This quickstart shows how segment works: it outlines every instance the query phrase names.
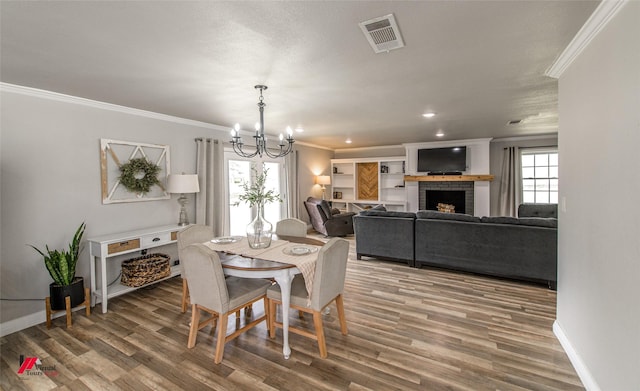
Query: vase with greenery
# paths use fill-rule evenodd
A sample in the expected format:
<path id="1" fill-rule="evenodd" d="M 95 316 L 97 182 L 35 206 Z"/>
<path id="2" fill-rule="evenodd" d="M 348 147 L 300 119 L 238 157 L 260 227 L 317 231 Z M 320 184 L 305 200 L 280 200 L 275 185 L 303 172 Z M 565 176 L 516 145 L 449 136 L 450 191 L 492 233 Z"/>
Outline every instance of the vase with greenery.
<path id="1" fill-rule="evenodd" d="M 52 250 L 46 245 L 46 253 L 31 245 L 30 246 L 43 256 L 45 265 L 50 275 L 54 281 L 50 286 L 50 296 L 52 310 L 65 309 L 65 296 L 71 296 L 71 306 L 74 307 L 84 302 L 84 287 L 83 278 L 75 276 L 77 263 L 80 251 L 80 247 L 85 228 L 85 223 L 83 222 L 76 231 L 72 241 L 68 246 L 68 250 Z"/>
<path id="2" fill-rule="evenodd" d="M 248 203 L 250 207 L 256 207 L 256 215 L 252 222 L 247 227 L 247 237 L 249 246 L 254 249 L 261 248 L 266 248 L 270 246 L 272 238 L 272 232 L 273 225 L 264 218 L 264 207 L 266 203 L 277 202 L 281 202 L 281 196 L 271 189 L 266 190 L 266 184 L 268 169 L 264 168 L 261 174 L 257 170 L 254 165 L 252 169 L 255 179 L 252 184 L 245 181 L 242 182 L 243 193 L 238 197 L 239 201 L 236 205 L 240 202 Z"/>

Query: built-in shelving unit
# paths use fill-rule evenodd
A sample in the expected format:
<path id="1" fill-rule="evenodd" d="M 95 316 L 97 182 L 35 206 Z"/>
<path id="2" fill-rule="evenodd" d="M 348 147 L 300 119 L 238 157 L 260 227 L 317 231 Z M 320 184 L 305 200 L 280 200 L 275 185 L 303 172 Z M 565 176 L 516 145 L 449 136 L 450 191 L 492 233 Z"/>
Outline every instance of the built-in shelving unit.
<path id="1" fill-rule="evenodd" d="M 404 181 L 405 173 L 405 157 L 382 157 L 376 158 L 332 159 L 332 201 L 333 207 L 345 211 L 356 212 L 379 205 L 385 206 L 388 210 L 405 211 L 407 203 Z M 371 176 L 371 164 L 375 164 L 378 176 Z M 358 197 L 362 194 L 367 194 L 366 198 Z"/>

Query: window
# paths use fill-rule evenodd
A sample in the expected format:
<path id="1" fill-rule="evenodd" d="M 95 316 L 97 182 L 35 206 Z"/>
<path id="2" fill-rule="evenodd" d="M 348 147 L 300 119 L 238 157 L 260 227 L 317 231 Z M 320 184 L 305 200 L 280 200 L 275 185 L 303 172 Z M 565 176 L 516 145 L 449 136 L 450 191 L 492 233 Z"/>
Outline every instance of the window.
<path id="1" fill-rule="evenodd" d="M 243 190 L 242 185 L 243 181 L 251 182 L 253 179 L 251 168 L 253 164 L 260 173 L 264 169 L 268 170 L 266 187 L 275 190 L 283 201 L 282 203 L 270 203 L 265 205 L 265 219 L 272 224 L 274 229 L 276 222 L 280 220 L 284 213 L 285 198 L 284 185 L 283 177 L 284 179 L 282 159 L 244 159 L 232 153 L 225 153 L 227 191 L 226 192 L 228 209 L 226 215 L 227 217 L 224 231 L 231 235 L 245 235 L 247 226 L 255 216 L 255 208 L 251 208 L 245 203 L 241 203 L 234 205 L 238 201 L 238 197 Z"/>
<path id="2" fill-rule="evenodd" d="M 545 203 L 558 204 L 558 154 L 557 150 L 537 150 L 523 150 L 521 156 L 522 178 L 522 201 L 525 203 Z"/>

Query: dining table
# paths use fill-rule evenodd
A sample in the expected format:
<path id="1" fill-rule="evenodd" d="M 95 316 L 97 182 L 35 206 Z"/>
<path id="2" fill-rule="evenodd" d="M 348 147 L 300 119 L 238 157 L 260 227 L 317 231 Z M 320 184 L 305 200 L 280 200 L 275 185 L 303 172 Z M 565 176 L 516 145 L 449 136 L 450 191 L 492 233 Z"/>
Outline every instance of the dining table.
<path id="1" fill-rule="evenodd" d="M 246 246 L 225 247 L 215 244 L 215 239 L 204 244 L 219 253 L 224 274 L 230 276 L 245 278 L 260 278 L 273 279 L 279 284 L 282 297 L 283 355 L 285 359 L 289 359 L 291 352 L 288 339 L 289 325 L 289 310 L 292 279 L 298 274 L 302 273 L 307 275 L 305 282 L 310 293 L 310 281 L 308 281 L 310 271 L 315 271 L 315 259 L 317 259 L 317 250 L 325 244 L 323 241 L 314 238 L 279 235 L 274 235 L 272 242 L 273 249 L 248 250 Z M 291 249 L 291 244 L 307 245 L 313 251 L 303 257 L 291 257 L 286 250 Z M 304 265 L 293 262 L 294 258 L 306 261 Z M 247 238 L 236 237 L 239 242 Z"/>

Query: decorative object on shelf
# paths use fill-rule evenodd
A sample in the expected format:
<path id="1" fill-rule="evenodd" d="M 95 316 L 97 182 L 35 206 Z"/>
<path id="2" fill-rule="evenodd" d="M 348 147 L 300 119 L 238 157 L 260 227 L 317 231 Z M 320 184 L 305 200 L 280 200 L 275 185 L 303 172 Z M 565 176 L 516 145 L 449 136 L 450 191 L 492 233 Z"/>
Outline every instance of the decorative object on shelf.
<path id="1" fill-rule="evenodd" d="M 333 193 L 333 198 L 336 199 L 342 199 L 342 192 L 336 192 L 338 191 L 334 192 Z"/>
<path id="2" fill-rule="evenodd" d="M 120 183 L 129 191 L 137 194 L 141 193 L 144 194 L 148 193 L 153 185 L 160 184 L 157 176 L 160 170 L 159 166 L 142 157 L 140 158 L 131 159 L 126 163 L 121 165 L 119 168 L 121 174 L 119 178 Z"/>
<path id="3" fill-rule="evenodd" d="M 252 169 L 255 179 L 252 184 L 243 181 L 242 186 L 244 193 L 239 195 L 237 205 L 241 202 L 248 203 L 250 207 L 256 207 L 256 215 L 252 222 L 247 227 L 247 236 L 249 247 L 256 249 L 269 247 L 272 239 L 273 225 L 264 218 L 264 204 L 274 202 L 282 202 L 280 195 L 271 189 L 267 190 L 265 186 L 268 172 L 268 169 L 264 168 L 261 174 L 257 170 L 254 165 Z"/>
<path id="4" fill-rule="evenodd" d="M 331 183 L 331 177 L 327 175 L 318 175 L 320 176 L 316 176 L 316 184 L 317 184 L 321 185 L 322 193 L 322 198 L 324 201 L 325 197 L 325 193 L 326 189 L 325 185 L 330 185 Z"/>
<path id="5" fill-rule="evenodd" d="M 167 185 L 167 192 L 174 194 L 181 194 L 177 201 L 181 206 L 178 225 L 181 226 L 185 226 L 189 224 L 186 208 L 188 201 L 185 194 L 190 193 L 195 193 L 199 192 L 198 176 L 194 174 L 181 174 L 172 174 L 168 176 Z"/>
<path id="6" fill-rule="evenodd" d="M 293 145 L 294 141 L 291 128 L 287 126 L 287 135 L 286 139 L 280 133 L 278 145 L 280 149 L 278 153 L 274 153 L 270 152 L 267 146 L 267 139 L 264 132 L 264 108 L 266 105 L 263 101 L 263 91 L 269 88 L 265 85 L 257 85 L 253 87 L 260 90 L 260 95 L 258 104 L 260 116 L 260 122 L 256 123 L 254 139 L 255 139 L 255 151 L 246 153 L 243 149 L 244 144 L 240 136 L 240 125 L 236 124 L 231 132 L 231 142 L 235 153 L 240 156 L 247 158 L 251 158 L 257 156 L 261 157 L 265 154 L 272 158 L 282 157 L 290 153 L 293 149 Z"/>
<path id="7" fill-rule="evenodd" d="M 338 169 L 335 165 L 333 168 L 333 172 L 334 174 L 338 174 Z"/>
<path id="8" fill-rule="evenodd" d="M 31 244 L 30 246 L 44 257 L 44 263 L 54 282 L 49 285 L 50 296 L 45 299 L 47 320 L 47 327 L 51 327 L 51 313 L 62 310 L 66 310 L 67 314 L 67 326 L 71 326 L 71 308 L 84 304 L 86 309 L 87 317 L 90 313 L 90 297 L 84 287 L 84 281 L 82 277 L 75 277 L 77 263 L 79 256 L 80 246 L 86 225 L 83 221 L 76 231 L 68 250 L 51 250 L 46 244 L 46 254 Z"/>
<path id="9" fill-rule="evenodd" d="M 101 139 L 101 188 L 103 204 L 157 200 L 170 198 L 164 187 L 169 170 L 169 146 Z"/>
<path id="10" fill-rule="evenodd" d="M 380 168 L 380 172 L 383 173 L 389 173 L 389 167 L 385 165 L 381 165 Z"/>
<path id="11" fill-rule="evenodd" d="M 126 286 L 133 287 L 139 287 L 170 276 L 171 272 L 170 263 L 170 258 L 167 254 L 155 253 L 123 261 L 121 265 L 122 272 L 121 279 L 121 283 Z"/>

